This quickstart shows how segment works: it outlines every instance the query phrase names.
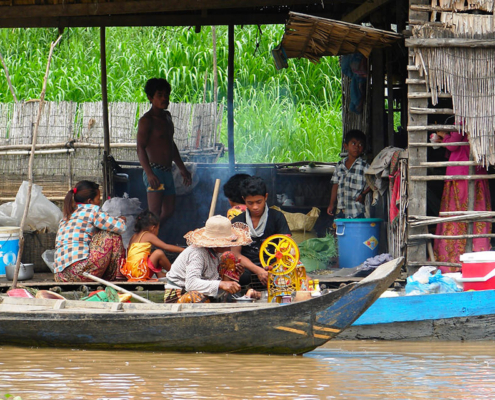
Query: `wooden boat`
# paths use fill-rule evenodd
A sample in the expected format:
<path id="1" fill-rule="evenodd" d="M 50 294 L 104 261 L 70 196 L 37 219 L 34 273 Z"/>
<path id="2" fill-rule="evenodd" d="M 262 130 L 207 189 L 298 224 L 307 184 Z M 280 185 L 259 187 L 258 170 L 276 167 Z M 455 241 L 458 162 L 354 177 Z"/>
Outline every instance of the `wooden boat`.
<path id="1" fill-rule="evenodd" d="M 394 340 L 449 341 L 492 340 L 495 336 L 495 290 L 485 290 L 451 293 L 393 297 L 384 297 L 379 299 L 348 329 L 340 335 L 338 339 Z"/>
<path id="2" fill-rule="evenodd" d="M 67 347 L 205 352 L 229 352 L 283 354 L 302 354 L 320 346 L 347 328 L 392 284 L 399 274 L 403 258 L 382 265 L 370 276 L 358 283 L 353 283 L 338 290 L 304 301 L 286 304 L 253 303 L 243 304 L 159 304 L 107 303 L 46 299 L 13 298 L 3 297 L 0 305 L 0 343 L 33 346 Z"/>

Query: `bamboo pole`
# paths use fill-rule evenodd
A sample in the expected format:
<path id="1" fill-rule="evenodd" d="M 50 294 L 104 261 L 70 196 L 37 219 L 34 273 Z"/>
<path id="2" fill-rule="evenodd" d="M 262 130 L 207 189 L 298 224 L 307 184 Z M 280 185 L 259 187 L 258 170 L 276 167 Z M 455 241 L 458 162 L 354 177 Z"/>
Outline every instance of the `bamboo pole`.
<path id="1" fill-rule="evenodd" d="M 411 227 L 416 227 L 420 226 L 433 225 L 440 223 L 453 222 L 458 222 L 473 221 L 480 220 L 492 217 L 493 215 L 481 213 L 477 215 L 466 215 L 447 217 L 442 217 L 432 218 L 427 220 L 410 222 Z"/>
<path id="2" fill-rule="evenodd" d="M 7 82 L 12 95 L 13 95 L 14 100 L 17 104 L 18 100 L 13 87 L 11 81 L 8 69 L 3 57 L 1 53 L 0 54 L 0 59 L 2 63 L 6 76 Z"/>
<path id="3" fill-rule="evenodd" d="M 495 212 L 493 211 L 447 211 L 443 212 L 440 212 L 439 215 L 441 216 L 460 215 L 478 215 L 479 213 L 483 213 L 484 215 L 495 216 Z"/>
<path id="4" fill-rule="evenodd" d="M 155 303 L 138 295 L 112 283 L 95 276 L 90 274 L 84 271 L 83 275 L 97 282 L 101 283 L 105 285 L 113 288 L 118 291 L 131 295 L 131 297 L 135 298 L 135 299 L 145 303 L 151 304 L 155 304 Z"/>
<path id="5" fill-rule="evenodd" d="M 214 190 L 212 198 L 211 206 L 210 207 L 209 218 L 213 216 L 215 211 L 217 200 L 219 192 L 219 189 L 221 181 L 220 179 L 216 179 L 215 183 Z"/>
<path id="6" fill-rule="evenodd" d="M 495 234 L 476 234 L 466 235 L 468 234 L 460 235 L 456 235 L 450 236 L 446 235 L 426 234 L 415 234 L 417 235 L 412 235 L 408 236 L 408 239 L 412 240 L 419 239 L 440 239 L 455 240 L 459 239 L 478 238 L 495 237 Z"/>
<path id="7" fill-rule="evenodd" d="M 495 179 L 495 174 L 487 174 L 485 175 L 444 175 L 446 176 L 440 175 L 418 176 L 411 176 L 409 180 L 416 181 L 430 181 L 453 180 L 478 180 Z"/>
<path id="8" fill-rule="evenodd" d="M 74 149 L 55 149 L 51 150 L 41 150 L 35 152 L 38 154 L 63 154 L 67 153 L 74 152 Z M 30 155 L 32 151 L 28 150 L 20 150 L 16 151 L 0 151 L 0 155 Z"/>
<path id="9" fill-rule="evenodd" d="M 469 142 L 462 142 L 442 143 L 421 143 L 413 142 L 408 144 L 408 147 L 438 147 L 459 146 L 470 146 Z"/>
<path id="10" fill-rule="evenodd" d="M 462 263 L 457 263 L 438 261 L 427 261 L 423 262 L 415 261 L 411 261 L 407 263 L 410 266 L 422 266 L 426 265 L 433 266 L 441 266 L 458 267 L 462 267 Z"/>
<path id="11" fill-rule="evenodd" d="M 20 225 L 19 240 L 19 249 L 17 257 L 16 264 L 12 286 L 14 290 L 17 286 L 17 282 L 24 245 L 24 238 L 23 231 L 29 210 L 33 180 L 33 169 L 35 150 L 40 122 L 43 109 L 47 83 L 50 66 L 54 48 L 60 41 L 63 35 L 60 35 L 56 41 L 51 43 L 45 74 L 43 81 L 42 92 L 41 92 L 37 118 L 35 124 L 34 128 L 31 148 L 31 152 L 28 165 L 28 186 L 26 202 Z"/>

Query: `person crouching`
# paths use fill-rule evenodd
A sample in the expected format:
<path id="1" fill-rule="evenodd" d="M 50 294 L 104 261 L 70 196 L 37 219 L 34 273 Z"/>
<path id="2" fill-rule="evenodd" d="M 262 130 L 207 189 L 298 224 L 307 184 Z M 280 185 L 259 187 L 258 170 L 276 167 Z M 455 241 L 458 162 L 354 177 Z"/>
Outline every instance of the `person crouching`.
<path id="1" fill-rule="evenodd" d="M 252 243 L 247 225 L 240 223 L 232 225 L 228 218 L 217 215 L 208 219 L 204 227 L 190 232 L 184 236 L 189 247 L 179 255 L 172 265 L 166 277 L 164 303 L 197 303 L 206 302 L 219 297 L 226 293 L 234 294 L 241 290 L 239 283 L 230 279 L 220 280 L 219 269 L 222 254 L 230 250 L 231 246 L 241 246 Z"/>

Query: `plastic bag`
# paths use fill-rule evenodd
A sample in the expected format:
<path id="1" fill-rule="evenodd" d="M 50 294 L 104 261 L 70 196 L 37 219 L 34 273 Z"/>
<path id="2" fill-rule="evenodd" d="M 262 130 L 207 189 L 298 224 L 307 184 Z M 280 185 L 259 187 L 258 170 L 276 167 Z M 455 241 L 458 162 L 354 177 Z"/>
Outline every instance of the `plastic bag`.
<path id="1" fill-rule="evenodd" d="M 461 291 L 461 290 L 453 279 L 447 276 L 440 274 L 442 273 L 438 270 L 435 274 L 428 277 L 428 283 L 423 283 L 417 280 L 416 280 L 415 276 L 417 273 L 407 278 L 407 283 L 405 289 L 407 295 L 431 294 L 434 293 L 450 293 L 457 292 Z M 424 268 L 433 268 L 431 267 L 421 267 Z M 418 277 L 422 278 L 421 273 Z"/>
<path id="2" fill-rule="evenodd" d="M 125 192 L 123 197 L 115 197 L 105 202 L 102 207 L 101 210 L 114 217 L 126 216 L 126 229 L 122 236 L 123 244 L 126 249 L 134 232 L 134 228 L 136 216 L 142 211 L 140 199 L 136 198 L 129 198 L 128 194 Z"/>
<path id="3" fill-rule="evenodd" d="M 191 193 L 198 183 L 199 179 L 197 172 L 197 163 L 186 162 L 184 164 L 186 168 L 191 174 L 192 181 L 191 185 L 187 186 L 183 185 L 183 179 L 179 169 L 174 162 L 172 172 L 173 175 L 175 188 L 177 196 L 185 195 Z"/>
<path id="4" fill-rule="evenodd" d="M 320 214 L 321 210 L 315 207 L 312 208 L 309 213 L 305 214 L 299 213 L 290 213 L 280 209 L 279 207 L 273 206 L 271 208 L 279 211 L 283 213 L 286 219 L 288 224 L 291 231 L 304 231 L 308 232 L 312 230 Z"/>
<path id="5" fill-rule="evenodd" d="M 59 223 L 63 216 L 62 211 L 53 203 L 46 198 L 42 193 L 42 187 L 33 183 L 32 188 L 29 210 L 25 225 L 25 230 L 35 230 L 40 231 L 46 229 L 51 232 L 57 232 L 59 225 Z M 16 221 L 14 226 L 20 226 L 26 204 L 28 188 L 28 182 L 24 181 L 20 187 L 13 204 L 10 217 Z"/>
<path id="6" fill-rule="evenodd" d="M 336 257 L 337 253 L 337 250 L 334 237 L 328 234 L 325 238 L 319 238 L 309 239 L 303 242 L 298 245 L 299 249 L 301 262 L 305 267 L 307 272 L 313 271 L 319 269 L 325 269 L 332 258 Z"/>
<path id="7" fill-rule="evenodd" d="M 41 257 L 53 274 L 54 271 L 54 262 L 55 250 L 48 249 L 50 250 L 46 250 L 42 253 Z"/>
<path id="8" fill-rule="evenodd" d="M 19 225 L 19 224 L 16 219 L 11 217 L 12 212 L 13 202 L 10 202 L 0 205 L 0 226 L 14 226 Z"/>

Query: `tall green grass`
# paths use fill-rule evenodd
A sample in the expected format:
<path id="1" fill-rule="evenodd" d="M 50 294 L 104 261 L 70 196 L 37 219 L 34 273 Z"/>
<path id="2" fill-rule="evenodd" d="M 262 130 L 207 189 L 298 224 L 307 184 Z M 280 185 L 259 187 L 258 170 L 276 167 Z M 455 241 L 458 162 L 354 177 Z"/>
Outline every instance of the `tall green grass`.
<path id="1" fill-rule="evenodd" d="M 270 51 L 282 38 L 284 26 L 261 26 L 262 35 L 256 26 L 235 28 L 235 123 L 236 159 L 243 162 L 285 162 L 305 160 L 335 161 L 340 147 L 341 133 L 340 110 L 341 106 L 340 67 L 337 58 L 325 58 L 317 66 L 305 60 L 290 60 L 288 69 L 276 71 Z M 147 101 L 142 88 L 150 77 L 166 77 L 172 85 L 172 102 L 201 102 L 205 92 L 207 101 L 213 101 L 213 62 L 211 28 L 204 26 L 199 34 L 188 28 L 143 27 L 139 28 L 107 28 L 107 68 L 109 101 Z M 101 100 L 101 79 L 99 39 L 99 29 L 94 28 L 67 29 L 53 56 L 46 96 L 46 100 L 86 102 Z M 0 29 L 0 52 L 4 55 L 18 99 L 39 98 L 50 44 L 58 35 L 57 29 Z M 228 46 L 226 27 L 217 27 L 217 42 L 219 101 L 226 103 Z M 13 101 L 4 74 L 0 72 L 0 103 Z M 226 144 L 226 123 L 223 123 L 221 137 Z"/>

